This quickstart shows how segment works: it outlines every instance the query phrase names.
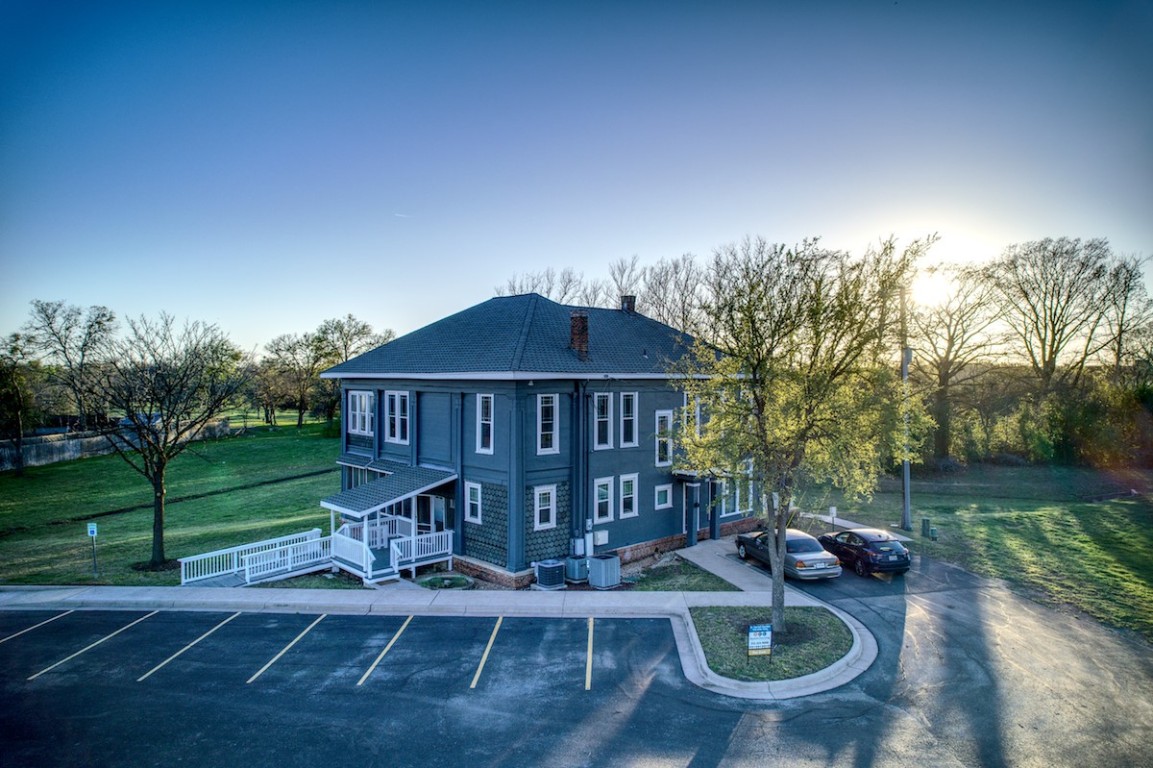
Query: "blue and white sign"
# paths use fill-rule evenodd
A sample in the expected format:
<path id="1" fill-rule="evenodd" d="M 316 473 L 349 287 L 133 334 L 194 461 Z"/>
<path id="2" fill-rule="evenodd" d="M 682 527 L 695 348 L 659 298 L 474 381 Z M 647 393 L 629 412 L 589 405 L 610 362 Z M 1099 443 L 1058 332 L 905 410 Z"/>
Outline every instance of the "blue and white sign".
<path id="1" fill-rule="evenodd" d="M 772 624 L 761 624 L 759 625 L 750 625 L 748 631 L 748 655 L 771 655 L 772 649 Z"/>
<path id="2" fill-rule="evenodd" d="M 87 532 L 89 537 L 95 538 L 97 535 L 97 524 L 91 522 L 87 524 Z"/>

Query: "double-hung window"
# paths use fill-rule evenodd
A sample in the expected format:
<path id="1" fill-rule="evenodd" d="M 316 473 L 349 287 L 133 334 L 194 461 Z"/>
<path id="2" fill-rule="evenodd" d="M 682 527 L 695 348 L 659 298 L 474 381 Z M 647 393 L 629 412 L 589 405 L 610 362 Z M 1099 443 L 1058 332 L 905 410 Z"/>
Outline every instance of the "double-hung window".
<path id="1" fill-rule="evenodd" d="M 638 433 L 636 425 L 637 403 L 638 394 L 634 393 L 620 393 L 620 447 L 634 447 L 638 445 Z"/>
<path id="2" fill-rule="evenodd" d="M 599 478 L 594 481 L 594 523 L 601 523 L 613 521 L 613 490 L 614 478 L 608 478 Z"/>
<path id="3" fill-rule="evenodd" d="M 372 436 L 374 432 L 374 417 L 375 399 L 373 393 L 368 391 L 349 391 L 348 396 L 347 429 L 349 434 Z"/>
<path id="4" fill-rule="evenodd" d="M 557 407 L 558 396 L 554 394 L 542 394 L 537 396 L 537 454 L 555 454 L 559 452 L 558 436 Z"/>
<path id="5" fill-rule="evenodd" d="M 480 524 L 482 521 L 482 487 L 480 484 L 466 481 L 464 484 L 465 490 L 465 513 L 464 517 L 465 521 Z"/>
<path id="6" fill-rule="evenodd" d="M 556 484 L 534 487 L 534 530 L 542 530 L 556 527 L 557 522 L 556 499 Z"/>
<path id="7" fill-rule="evenodd" d="M 612 430 L 612 393 L 594 393 L 594 449 L 608 449 L 613 447 Z"/>
<path id="8" fill-rule="evenodd" d="M 494 417 L 493 419 L 494 399 L 493 394 L 478 394 L 476 398 L 476 453 L 492 454 L 494 441 L 493 431 Z"/>
<path id="9" fill-rule="evenodd" d="M 629 474 L 620 476 L 619 481 L 619 518 L 623 519 L 636 516 L 638 513 L 637 502 L 637 494 L 638 474 Z"/>
<path id="10" fill-rule="evenodd" d="M 409 392 L 389 391 L 385 394 L 385 417 L 386 425 L 385 442 L 409 444 Z"/>
<path id="11" fill-rule="evenodd" d="M 655 450 L 655 465 L 660 466 L 667 466 L 672 464 L 672 434 L 673 414 L 672 410 L 656 411 Z"/>

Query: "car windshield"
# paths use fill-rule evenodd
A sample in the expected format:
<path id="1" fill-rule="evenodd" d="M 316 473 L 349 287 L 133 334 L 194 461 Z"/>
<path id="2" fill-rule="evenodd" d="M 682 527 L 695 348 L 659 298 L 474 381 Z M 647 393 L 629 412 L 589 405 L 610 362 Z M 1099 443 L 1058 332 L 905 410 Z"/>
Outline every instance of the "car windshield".
<path id="1" fill-rule="evenodd" d="M 789 539 L 786 543 L 786 549 L 788 553 L 798 553 L 819 552 L 823 549 L 817 541 L 812 539 Z"/>

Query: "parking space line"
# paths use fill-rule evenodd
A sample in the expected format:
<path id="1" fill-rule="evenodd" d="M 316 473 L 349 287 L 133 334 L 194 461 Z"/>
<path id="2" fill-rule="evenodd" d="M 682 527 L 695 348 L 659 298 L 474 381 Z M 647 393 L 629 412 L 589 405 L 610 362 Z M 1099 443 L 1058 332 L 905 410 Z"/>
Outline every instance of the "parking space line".
<path id="1" fill-rule="evenodd" d="M 232 615 L 215 626 L 162 662 L 139 678 L 138 677 L 137 682 L 141 682 L 188 650 L 226 624 L 242 614 L 238 611 Z"/>
<path id="2" fill-rule="evenodd" d="M 139 618 L 118 630 L 92 643 L 88 646 L 82 649 L 29 677 L 27 680 L 31 681 L 72 659 L 86 652 L 126 630 L 152 616 L 160 611 L 155 610 Z"/>
<path id="3" fill-rule="evenodd" d="M 470 689 L 475 689 L 478 681 L 485 665 L 492 646 L 495 640 L 503 619 L 504 618 L 499 616 L 492 632 L 473 679 L 470 685 Z"/>
<path id="4" fill-rule="evenodd" d="M 15 633 L 0 639 L 0 644 L 38 628 L 58 619 L 68 615 L 74 612 L 74 609 L 59 614 L 37 624 Z"/>
<path id="5" fill-rule="evenodd" d="M 591 683 L 593 660 L 594 621 L 591 616 L 588 619 L 587 656 L 586 661 L 585 684 L 585 690 L 591 690 Z"/>
<path id="6" fill-rule="evenodd" d="M 361 686 L 375 669 L 413 619 L 410 614 L 394 635 L 389 642 L 359 680 L 356 686 Z"/>
<path id="7" fill-rule="evenodd" d="M 258 678 L 298 642 L 322 620 L 328 615 L 323 613 L 305 629 L 290 643 L 268 662 L 262 668 L 246 681 L 246 684 L 250 684 Z"/>

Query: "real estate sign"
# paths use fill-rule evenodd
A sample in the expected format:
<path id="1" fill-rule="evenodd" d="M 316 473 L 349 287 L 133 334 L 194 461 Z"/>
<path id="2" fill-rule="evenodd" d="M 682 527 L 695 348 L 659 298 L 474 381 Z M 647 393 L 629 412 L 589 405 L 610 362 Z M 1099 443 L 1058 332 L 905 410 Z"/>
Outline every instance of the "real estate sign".
<path id="1" fill-rule="evenodd" d="M 772 624 L 757 624 L 748 626 L 748 656 L 761 655 L 771 655 L 772 649 Z"/>

